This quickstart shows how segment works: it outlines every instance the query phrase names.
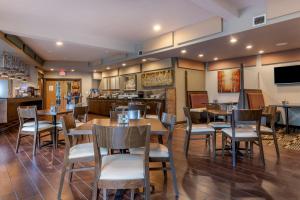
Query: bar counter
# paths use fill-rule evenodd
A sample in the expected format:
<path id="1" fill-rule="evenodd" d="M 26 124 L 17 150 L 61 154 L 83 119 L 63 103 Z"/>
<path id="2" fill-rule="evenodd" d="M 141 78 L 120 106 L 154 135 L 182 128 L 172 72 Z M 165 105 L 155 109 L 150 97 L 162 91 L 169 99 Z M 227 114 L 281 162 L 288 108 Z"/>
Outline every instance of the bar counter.
<path id="1" fill-rule="evenodd" d="M 21 98 L 0 98 L 0 123 L 8 123 L 14 121 L 18 119 L 18 115 L 17 110 L 18 106 L 29 106 L 36 105 L 38 109 L 42 109 L 43 105 L 43 102 L 42 97 L 25 97 Z"/>
<path id="2" fill-rule="evenodd" d="M 87 100 L 89 108 L 89 113 L 91 113 L 105 116 L 109 116 L 110 111 L 112 108 L 112 104 L 116 104 L 117 106 L 128 105 L 129 102 L 140 102 L 145 104 L 149 106 L 150 109 L 147 112 L 147 114 L 156 114 L 156 106 L 158 102 L 162 102 L 161 112 L 165 111 L 165 101 L 164 99 L 144 98 L 124 99 L 114 99 L 94 98 L 87 98 Z"/>

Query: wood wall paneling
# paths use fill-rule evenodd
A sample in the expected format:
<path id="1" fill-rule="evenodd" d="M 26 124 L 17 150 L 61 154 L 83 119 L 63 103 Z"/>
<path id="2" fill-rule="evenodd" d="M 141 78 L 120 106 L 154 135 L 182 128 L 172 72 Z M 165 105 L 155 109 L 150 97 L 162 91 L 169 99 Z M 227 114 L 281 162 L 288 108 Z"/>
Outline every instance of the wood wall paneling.
<path id="1" fill-rule="evenodd" d="M 293 62 L 300 61 L 300 49 L 296 49 L 292 50 L 280 52 L 265 54 L 261 55 L 261 64 L 264 65 L 276 64 L 283 63 Z"/>
<path id="2" fill-rule="evenodd" d="M 256 64 L 257 56 L 247 56 L 249 57 L 244 57 L 229 59 L 212 62 L 208 63 L 208 69 L 209 71 L 220 70 L 236 68 L 239 68 L 241 63 L 245 64 L 244 65 L 244 67 L 251 67 L 256 66 Z"/>

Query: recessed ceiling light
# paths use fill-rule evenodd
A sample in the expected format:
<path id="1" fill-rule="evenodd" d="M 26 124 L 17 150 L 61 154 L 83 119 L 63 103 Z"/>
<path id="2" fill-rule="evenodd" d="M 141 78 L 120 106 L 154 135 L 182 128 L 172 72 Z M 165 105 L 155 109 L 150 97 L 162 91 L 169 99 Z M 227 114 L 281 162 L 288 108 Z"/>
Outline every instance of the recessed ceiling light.
<path id="1" fill-rule="evenodd" d="M 252 49 L 254 47 L 252 45 L 248 45 L 247 44 L 246 49 Z"/>
<path id="2" fill-rule="evenodd" d="M 122 63 L 122 66 L 126 66 L 126 63 Z"/>
<path id="3" fill-rule="evenodd" d="M 51 67 L 50 71 L 54 71 L 53 67 L 52 69 Z"/>
<path id="4" fill-rule="evenodd" d="M 142 59 L 142 62 L 146 62 L 148 60 L 146 59 Z"/>
<path id="5" fill-rule="evenodd" d="M 58 46 L 62 46 L 63 44 L 63 42 L 61 41 L 57 41 L 56 44 Z"/>
<path id="6" fill-rule="evenodd" d="M 71 68 L 71 72 L 74 72 L 76 70 L 72 69 Z"/>
<path id="7" fill-rule="evenodd" d="M 98 72 L 96 71 L 98 70 L 94 70 L 94 73 Z"/>
<path id="8" fill-rule="evenodd" d="M 217 61 L 218 59 L 218 57 L 216 57 L 215 56 L 214 61 Z"/>
<path id="9" fill-rule="evenodd" d="M 230 42 L 231 43 L 233 44 L 237 42 L 237 39 L 235 37 L 231 37 Z"/>
<path id="10" fill-rule="evenodd" d="M 199 54 L 198 57 L 203 57 L 205 55 L 203 54 Z"/>
<path id="11" fill-rule="evenodd" d="M 107 70 L 111 69 L 109 68 L 111 67 L 106 67 Z"/>
<path id="12" fill-rule="evenodd" d="M 284 46 L 288 44 L 287 42 L 280 42 L 282 43 L 277 43 L 276 46 Z"/>
<path id="13" fill-rule="evenodd" d="M 153 27 L 153 29 L 156 33 L 157 32 L 161 30 L 161 25 L 157 24 L 156 23 Z"/>
<path id="14" fill-rule="evenodd" d="M 181 49 L 181 53 L 184 54 L 187 52 L 184 48 L 182 51 Z"/>
<path id="15" fill-rule="evenodd" d="M 264 52 L 265 51 L 261 50 L 257 52 L 260 54 L 263 54 Z"/>

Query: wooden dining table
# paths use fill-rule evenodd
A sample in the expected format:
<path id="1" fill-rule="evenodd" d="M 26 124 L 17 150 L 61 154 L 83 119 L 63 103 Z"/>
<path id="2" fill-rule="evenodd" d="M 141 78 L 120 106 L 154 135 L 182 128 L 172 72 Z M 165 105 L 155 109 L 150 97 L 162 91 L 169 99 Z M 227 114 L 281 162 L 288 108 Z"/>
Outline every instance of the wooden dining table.
<path id="1" fill-rule="evenodd" d="M 55 111 L 51 111 L 50 109 L 38 110 L 37 113 L 38 116 L 51 116 L 52 118 L 52 123 L 54 127 L 54 131 L 50 134 L 52 134 L 52 141 L 49 141 L 47 142 L 43 145 L 41 146 L 53 145 L 53 148 L 57 148 L 58 143 L 57 140 L 57 116 L 59 115 L 71 113 L 73 112 L 73 109 L 67 109 L 63 107 L 57 107 L 59 108 Z"/>
<path id="2" fill-rule="evenodd" d="M 164 135 L 168 133 L 168 129 L 163 125 L 159 119 L 147 119 L 143 118 L 141 119 L 129 120 L 129 124 L 119 124 L 116 120 L 112 120 L 108 118 L 104 118 L 106 119 L 94 119 L 80 126 L 70 130 L 70 134 L 73 135 L 91 135 L 92 131 L 93 125 L 98 125 L 110 127 L 130 126 L 149 125 L 151 126 L 151 135 L 163 136 Z"/>

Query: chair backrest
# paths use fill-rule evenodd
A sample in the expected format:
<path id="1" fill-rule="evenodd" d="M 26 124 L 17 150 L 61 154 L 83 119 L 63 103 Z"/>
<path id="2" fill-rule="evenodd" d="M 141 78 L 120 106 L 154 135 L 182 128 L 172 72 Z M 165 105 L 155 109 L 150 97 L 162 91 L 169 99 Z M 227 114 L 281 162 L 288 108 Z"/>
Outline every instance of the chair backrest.
<path id="1" fill-rule="evenodd" d="M 24 121 L 24 119 L 33 119 L 35 122 L 36 129 L 38 125 L 37 108 L 36 106 L 19 106 L 17 109 L 19 118 L 20 126 L 21 127 L 23 127 Z"/>
<path id="2" fill-rule="evenodd" d="M 145 104 L 128 104 L 128 111 L 137 110 L 139 110 L 142 117 L 145 118 L 146 116 L 147 109 L 147 105 Z"/>
<path id="3" fill-rule="evenodd" d="M 190 113 L 190 108 L 188 107 L 184 107 L 183 110 L 184 110 L 184 114 L 186 119 L 186 125 L 189 131 L 191 130 L 192 126 L 192 121 Z"/>
<path id="4" fill-rule="evenodd" d="M 157 102 L 156 105 L 156 114 L 160 120 L 161 116 L 159 115 L 161 115 L 161 111 L 162 103 L 161 102 Z"/>
<path id="5" fill-rule="evenodd" d="M 187 91 L 187 106 L 191 108 L 200 108 L 204 107 L 209 103 L 207 91 Z"/>
<path id="6" fill-rule="evenodd" d="M 74 108 L 73 113 L 74 118 L 82 122 L 87 122 L 88 112 L 88 106 L 77 106 L 77 104 Z"/>
<path id="7" fill-rule="evenodd" d="M 169 133 L 168 137 L 167 142 L 169 148 L 173 147 L 172 146 L 171 144 L 172 144 L 173 133 L 175 128 L 176 118 L 176 116 L 171 114 L 168 114 L 164 112 L 165 113 L 162 113 L 161 121 L 163 125 L 167 128 L 168 128 L 168 135 Z"/>
<path id="8" fill-rule="evenodd" d="M 127 114 L 129 119 L 131 120 L 136 119 L 140 119 L 141 117 L 140 110 L 133 110 L 127 111 L 123 111 L 117 110 L 119 111 L 110 111 L 110 119 L 113 120 L 118 120 L 118 115 L 121 114 Z"/>
<path id="9" fill-rule="evenodd" d="M 277 106 L 272 105 L 268 105 L 270 106 L 265 107 L 265 111 L 268 115 L 269 113 L 269 118 L 271 127 L 274 131 L 275 127 L 276 119 L 277 107 Z"/>
<path id="10" fill-rule="evenodd" d="M 64 115 L 61 117 L 63 133 L 64 135 L 66 145 L 66 149 L 69 149 L 72 145 L 73 147 L 73 138 L 70 134 L 69 136 L 70 130 L 71 129 L 76 128 L 76 126 L 75 119 L 73 115 L 67 114 L 69 115 Z M 67 150 L 66 152 L 68 152 Z"/>
<path id="11" fill-rule="evenodd" d="M 258 89 L 246 89 L 245 88 L 244 93 L 245 109 L 260 109 L 265 107 L 265 104 L 263 95 L 262 90 Z M 242 104 L 241 99 L 240 97 L 239 99 L 239 105 L 241 105 Z"/>
<path id="12" fill-rule="evenodd" d="M 235 137 L 235 129 L 237 124 L 240 123 L 244 123 L 255 122 L 256 126 L 256 131 L 259 136 L 260 132 L 260 127 L 261 123 L 262 109 L 241 109 L 239 110 L 232 110 L 232 118 L 231 122 L 232 130 L 232 137 Z"/>

